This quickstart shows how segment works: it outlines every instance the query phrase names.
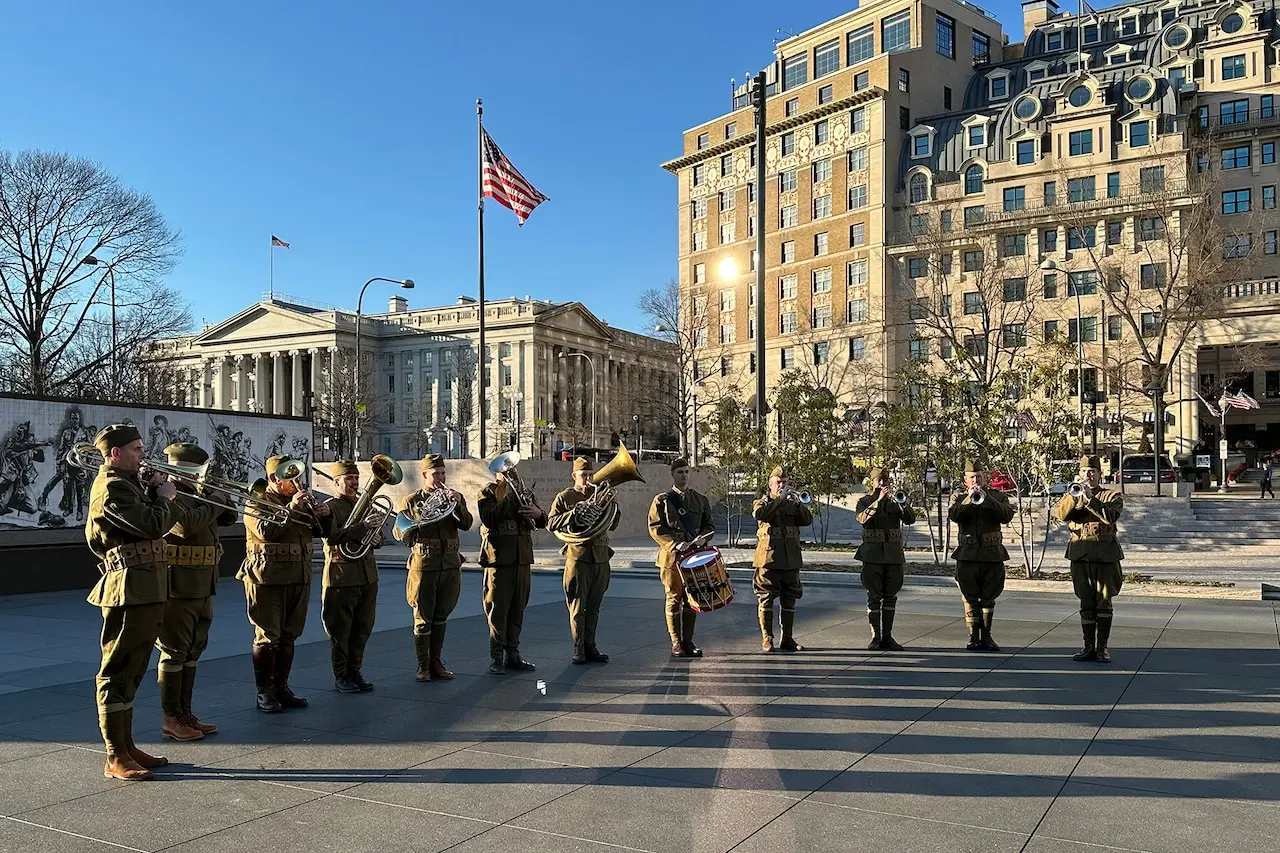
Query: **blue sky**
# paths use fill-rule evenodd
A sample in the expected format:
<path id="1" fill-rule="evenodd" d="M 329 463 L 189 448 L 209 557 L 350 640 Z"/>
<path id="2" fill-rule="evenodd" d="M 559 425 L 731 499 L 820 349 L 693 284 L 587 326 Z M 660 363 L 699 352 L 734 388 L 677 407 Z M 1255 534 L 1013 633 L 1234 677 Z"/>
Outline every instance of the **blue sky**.
<path id="1" fill-rule="evenodd" d="M 278 291 L 353 308 L 359 285 L 372 276 L 416 279 L 411 305 L 448 303 L 476 288 L 476 97 L 484 97 L 486 126 L 514 163 L 550 200 L 519 230 L 511 213 L 489 202 L 486 214 L 488 295 L 581 300 L 611 324 L 640 330 L 636 295 L 676 275 L 675 181 L 658 164 L 679 155 L 681 131 L 728 109 L 730 81 L 767 64 L 777 29 L 799 32 L 853 8 L 849 0 L 819 0 L 790 4 L 752 0 L 654 0 L 644 3 L 586 0 L 468 2 L 367 0 L 361 3 L 225 0 L 219 3 L 66 0 L 55 4 L 7 3 L 5 50 L 0 53 L 8 119 L 0 130 L 0 148 L 62 150 L 100 162 L 128 184 L 153 196 L 167 219 L 183 232 L 185 255 L 170 282 L 190 300 L 195 321 L 216 322 L 253 303 L 267 287 L 270 233 L 293 243 L 276 253 L 275 284 Z M 987 5 L 1018 38 L 1020 6 L 1003 0 Z M 373 286 L 365 304 L 385 308 L 387 292 Z"/>

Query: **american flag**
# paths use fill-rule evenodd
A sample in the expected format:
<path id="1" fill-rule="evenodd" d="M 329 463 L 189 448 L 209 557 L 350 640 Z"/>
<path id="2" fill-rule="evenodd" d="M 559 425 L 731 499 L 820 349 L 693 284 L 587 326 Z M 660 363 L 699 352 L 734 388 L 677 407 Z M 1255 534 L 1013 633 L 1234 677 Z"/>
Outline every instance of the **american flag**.
<path id="1" fill-rule="evenodd" d="M 273 234 L 271 237 L 271 246 L 275 247 L 290 248 L 290 244 L 282 240 Z"/>
<path id="2" fill-rule="evenodd" d="M 1241 391 L 1233 395 L 1224 395 L 1222 400 L 1228 407 L 1248 410 L 1251 409 L 1259 409 L 1260 405 L 1255 399 Z"/>
<path id="3" fill-rule="evenodd" d="M 1198 392 L 1196 392 L 1196 396 L 1200 399 L 1210 413 L 1212 417 L 1221 417 L 1221 411 L 1206 399 Z"/>
<path id="4" fill-rule="evenodd" d="M 521 227 L 540 203 L 549 200 L 528 182 L 502 152 L 486 131 L 482 131 L 482 195 L 493 199 L 514 212 Z"/>

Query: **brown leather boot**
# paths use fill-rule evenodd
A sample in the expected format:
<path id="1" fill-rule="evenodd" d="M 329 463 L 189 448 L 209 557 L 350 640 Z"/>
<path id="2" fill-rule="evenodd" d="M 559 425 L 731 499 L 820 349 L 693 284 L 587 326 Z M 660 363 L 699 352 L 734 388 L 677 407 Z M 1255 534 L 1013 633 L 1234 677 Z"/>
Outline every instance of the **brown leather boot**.
<path id="1" fill-rule="evenodd" d="M 289 686 L 288 681 L 294 659 L 295 647 L 291 642 L 278 647 L 276 655 L 275 680 L 275 690 L 276 698 L 285 709 L 297 709 L 306 708 L 309 703 L 306 698 L 295 695 Z"/>
<path id="2" fill-rule="evenodd" d="M 762 633 L 762 640 L 761 645 L 763 653 L 771 653 L 775 650 L 773 630 L 773 609 L 771 603 L 766 611 L 762 605 L 758 610 L 758 614 L 759 622 Z"/>
<path id="3" fill-rule="evenodd" d="M 867 650 L 877 651 L 881 650 L 882 637 L 881 636 L 881 610 L 872 610 L 868 609 L 868 621 L 871 627 L 872 632 L 872 636 L 867 646 Z"/>
<path id="4" fill-rule="evenodd" d="M 132 734 L 133 709 L 130 708 L 123 712 L 124 717 L 121 723 L 120 735 L 127 745 L 127 751 L 132 760 L 146 769 L 153 769 L 165 766 L 168 762 L 166 757 L 158 755 L 154 756 L 143 751 L 134 744 Z"/>
<path id="5" fill-rule="evenodd" d="M 164 715 L 162 729 L 162 738 L 182 742 L 204 739 L 205 735 L 203 731 L 192 727 L 187 721 L 187 715 L 181 713 L 177 716 Z"/>
<path id="6" fill-rule="evenodd" d="M 153 778 L 152 772 L 135 762 L 129 753 L 126 740 L 120 731 L 125 717 L 126 711 L 100 713 L 100 726 L 106 746 L 106 761 L 104 767 L 104 777 L 130 781 L 141 781 Z"/>
<path id="7" fill-rule="evenodd" d="M 194 714 L 192 710 L 192 700 L 196 671 L 196 667 L 189 663 L 183 668 L 182 693 L 182 700 L 183 722 L 190 727 L 197 729 L 207 735 L 217 732 L 217 725 L 202 723 Z"/>
<path id="8" fill-rule="evenodd" d="M 421 635 L 414 633 L 414 645 L 417 664 L 417 670 L 416 681 L 425 683 L 431 681 L 430 666 L 430 635 Z"/>
<path id="9" fill-rule="evenodd" d="M 430 656 L 429 671 L 431 679 L 450 680 L 454 678 L 454 674 L 446 668 L 441 655 L 445 637 L 445 624 L 433 624 L 430 639 Z"/>
<path id="10" fill-rule="evenodd" d="M 146 781 L 154 778 L 152 771 L 145 768 L 135 762 L 127 755 L 119 755 L 108 753 L 104 769 L 104 777 L 128 781 Z"/>

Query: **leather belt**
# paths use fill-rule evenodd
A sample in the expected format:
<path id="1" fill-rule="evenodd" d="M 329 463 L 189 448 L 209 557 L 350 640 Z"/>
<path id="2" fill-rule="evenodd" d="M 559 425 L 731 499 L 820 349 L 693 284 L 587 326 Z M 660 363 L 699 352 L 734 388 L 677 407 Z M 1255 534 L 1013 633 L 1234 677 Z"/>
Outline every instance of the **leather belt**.
<path id="1" fill-rule="evenodd" d="M 902 542 L 902 534 L 901 530 L 863 529 L 863 541 L 868 543 L 891 542 Z"/>
<path id="2" fill-rule="evenodd" d="M 216 566 L 221 555 L 221 545 L 209 545 L 205 546 L 193 545 L 182 545 L 166 544 L 166 560 L 170 566 Z"/>
<path id="3" fill-rule="evenodd" d="M 313 548 L 311 542 L 305 545 L 298 543 L 278 543 L 267 542 L 249 544 L 246 549 L 247 555 L 254 556 L 260 556 L 268 562 L 294 562 L 305 559 L 310 559 Z"/>
<path id="4" fill-rule="evenodd" d="M 166 562 L 166 543 L 161 539 L 126 543 L 111 548 L 106 552 L 102 566 L 102 571 L 118 571 L 133 567 Z"/>

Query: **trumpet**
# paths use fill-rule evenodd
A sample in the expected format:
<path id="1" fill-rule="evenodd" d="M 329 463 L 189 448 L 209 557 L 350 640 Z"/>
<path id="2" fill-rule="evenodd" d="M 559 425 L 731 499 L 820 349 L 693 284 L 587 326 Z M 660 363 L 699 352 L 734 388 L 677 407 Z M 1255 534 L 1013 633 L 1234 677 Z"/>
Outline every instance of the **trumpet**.
<path id="1" fill-rule="evenodd" d="M 900 506 L 906 505 L 909 499 L 908 493 L 904 490 L 901 489 L 894 492 L 891 499 Z"/>
<path id="2" fill-rule="evenodd" d="M 986 491 L 979 487 L 974 487 L 967 493 L 971 504 L 975 506 L 981 506 L 985 501 Z"/>
<path id="3" fill-rule="evenodd" d="M 808 491 L 799 491 L 791 489 L 787 489 L 778 496 L 782 499 L 789 500 L 805 505 L 811 503 L 811 493 Z"/>
<path id="4" fill-rule="evenodd" d="M 1067 489 L 1067 493 L 1073 498 L 1078 498 L 1085 494 L 1085 486 L 1079 482 L 1072 482 Z"/>

